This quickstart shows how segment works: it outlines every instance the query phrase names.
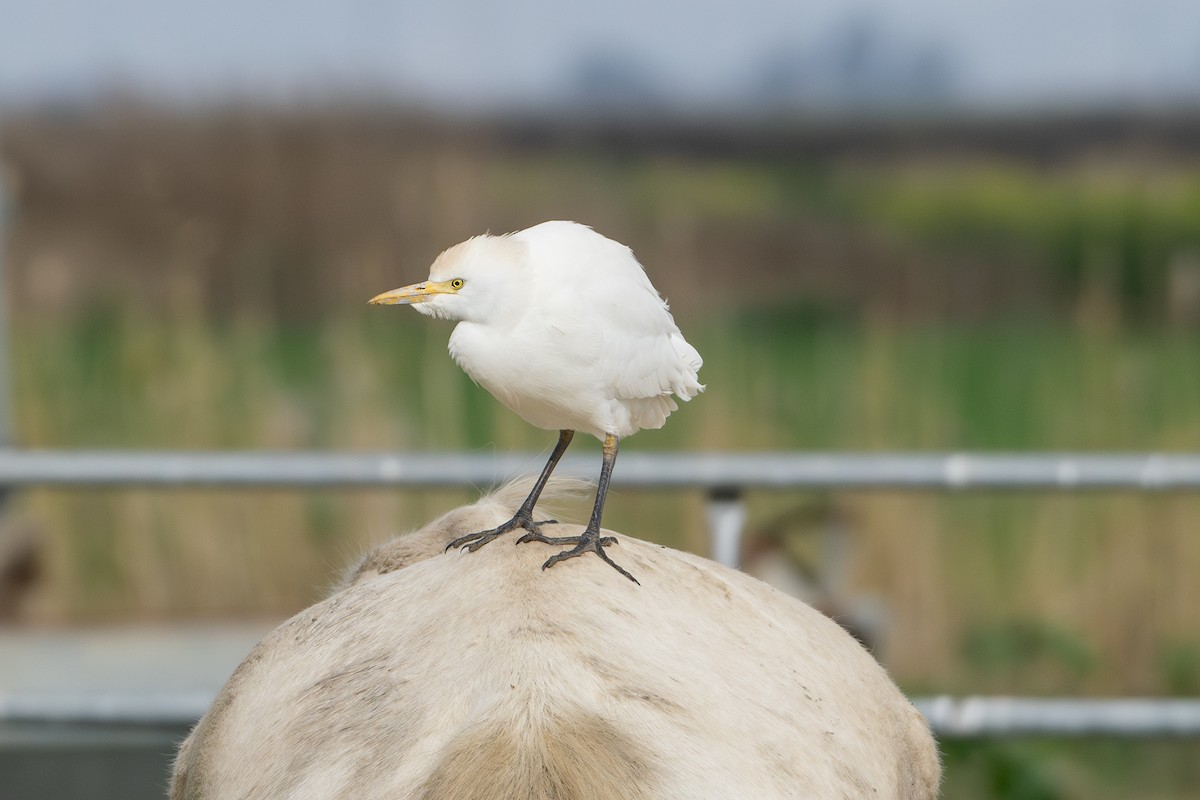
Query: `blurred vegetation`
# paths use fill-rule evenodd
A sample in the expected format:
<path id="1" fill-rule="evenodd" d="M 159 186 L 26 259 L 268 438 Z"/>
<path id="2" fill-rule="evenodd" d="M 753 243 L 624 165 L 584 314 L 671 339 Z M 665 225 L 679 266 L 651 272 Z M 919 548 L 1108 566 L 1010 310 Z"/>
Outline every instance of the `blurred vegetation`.
<path id="1" fill-rule="evenodd" d="M 1195 742 L 1186 740 L 1145 741 L 1110 739 L 1068 740 L 1038 739 L 1034 740 L 966 740 L 942 743 L 944 778 L 942 797 L 951 800 L 986 797 L 998 800 L 1068 800 L 1075 797 L 1102 800 L 1187 798 L 1194 796 L 1194 787 L 1200 783 L 1200 764 L 1195 757 Z"/>
<path id="2" fill-rule="evenodd" d="M 693 155 L 563 142 L 532 147 L 472 128 L 384 115 L 265 115 L 238 111 L 191 118 L 131 110 L 78 117 L 9 119 L 0 139 L 16 202 L 8 254 L 17 438 L 30 447 L 258 448 L 547 450 L 554 436 L 530 428 L 477 388 L 445 356 L 449 325 L 363 304 L 376 292 L 421 278 L 439 249 L 483 230 L 510 231 L 547 218 L 577 218 L 633 246 L 705 359 L 706 394 L 627 446 L 636 449 L 1200 450 L 1200 159 L 1121 147 L 1047 160 L 930 150 L 815 158 L 804 153 Z M 896 677 L 915 690 L 982 693 L 1195 694 L 1200 683 L 1198 498 L 1184 494 L 961 494 L 864 492 L 829 498 L 853 539 L 850 589 L 884 599 L 891 629 L 881 654 Z M 319 597 L 363 548 L 474 496 L 474 492 L 37 491 L 20 496 L 19 511 L 43 524 L 51 556 L 47 578 L 24 612 L 34 622 L 288 614 Z M 1031 742 L 949 747 L 947 797 L 1120 797 L 1120 787 L 1195 785 L 1179 753 L 1148 744 Z M 703 499 L 687 493 L 651 495 L 621 490 L 611 498 L 605 523 L 627 533 L 705 552 Z M 752 531 L 773 525 L 806 497 L 758 492 L 750 497 Z M 1077 771 L 1064 753 L 1080 753 L 1121 779 Z"/>

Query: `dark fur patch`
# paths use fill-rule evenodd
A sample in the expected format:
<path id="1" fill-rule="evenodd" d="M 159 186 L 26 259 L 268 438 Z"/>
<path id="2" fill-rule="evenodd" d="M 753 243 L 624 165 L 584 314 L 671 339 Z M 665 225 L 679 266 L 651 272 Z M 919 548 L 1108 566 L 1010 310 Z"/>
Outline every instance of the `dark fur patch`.
<path id="1" fill-rule="evenodd" d="M 454 739 L 416 796 L 421 800 L 645 800 L 657 796 L 652 756 L 609 722 L 592 714 L 550 717 L 523 734 L 499 720 L 471 727 Z"/>

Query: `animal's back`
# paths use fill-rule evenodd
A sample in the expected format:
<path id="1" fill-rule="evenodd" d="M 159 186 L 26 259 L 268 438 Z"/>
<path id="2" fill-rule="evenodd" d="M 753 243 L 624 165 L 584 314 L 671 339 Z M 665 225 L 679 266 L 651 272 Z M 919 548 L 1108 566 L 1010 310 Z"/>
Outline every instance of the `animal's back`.
<path id="1" fill-rule="evenodd" d="M 472 554 L 440 552 L 448 538 L 502 521 L 512 508 L 482 504 L 454 512 L 420 533 L 391 542 L 369 557 L 349 586 L 284 624 L 260 644 L 230 681 L 180 752 L 172 795 L 177 800 L 304 797 L 467 799 L 733 798 L 838 797 L 923 798 L 936 796 L 938 769 L 935 747 L 923 720 L 866 652 L 832 621 L 751 578 L 695 557 L 621 536 L 622 561 L 643 583 L 634 586 L 596 559 L 542 572 L 545 549 L 530 545 L 488 548 Z"/>

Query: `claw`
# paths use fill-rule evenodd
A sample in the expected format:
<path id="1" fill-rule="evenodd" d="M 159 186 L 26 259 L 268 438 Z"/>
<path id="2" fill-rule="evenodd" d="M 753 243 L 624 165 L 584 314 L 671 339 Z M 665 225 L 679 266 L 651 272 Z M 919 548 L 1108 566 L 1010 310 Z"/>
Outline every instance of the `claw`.
<path id="1" fill-rule="evenodd" d="M 456 538 L 447 545 L 444 550 L 448 551 L 454 548 L 464 548 L 473 553 L 496 538 L 515 529 L 520 528 L 527 530 L 532 534 L 540 534 L 538 530 L 538 523 L 534 522 L 529 514 L 519 512 L 512 519 L 492 529 L 469 534 Z"/>
<path id="2" fill-rule="evenodd" d="M 546 537 L 538 531 L 530 531 L 516 540 L 516 544 L 520 544 L 537 541 L 541 543 L 558 545 L 569 544 L 574 544 L 578 542 L 580 537 Z"/>
<path id="3" fill-rule="evenodd" d="M 515 544 L 537 542 L 554 545 L 576 545 L 572 548 L 553 556 L 543 564 L 543 570 L 563 561 L 579 556 L 587 552 L 593 552 L 622 575 L 640 586 L 640 582 L 607 555 L 603 548 L 618 544 L 616 537 L 600 537 L 597 531 L 587 528 L 580 536 L 548 537 L 541 533 L 540 526 L 544 524 L 559 524 L 554 520 L 533 521 L 531 513 L 521 510 L 510 520 L 492 529 L 469 534 L 456 538 L 445 547 L 446 551 L 456 548 L 463 548 L 470 552 L 474 552 L 495 539 L 518 528 L 523 529 L 527 532 L 516 540 Z"/>
<path id="4" fill-rule="evenodd" d="M 587 552 L 593 552 L 622 575 L 640 586 L 640 582 L 608 556 L 604 548 L 618 543 L 616 537 L 600 537 L 597 531 L 589 529 L 585 529 L 583 534 L 577 537 L 562 537 L 563 541 L 551 542 L 564 544 L 576 543 L 576 547 L 555 555 L 548 559 L 543 565 L 543 570 L 568 559 L 580 556 Z"/>
<path id="5" fill-rule="evenodd" d="M 468 551 L 473 552 L 498 537 L 504 534 L 519 528 L 529 532 L 517 540 L 517 544 L 532 541 L 536 541 L 554 544 L 563 544 L 569 542 L 543 536 L 540 532 L 540 525 L 555 525 L 560 524 L 554 518 L 534 522 L 530 512 L 519 511 L 512 519 L 492 529 L 469 534 L 456 538 L 447 545 L 444 552 L 457 547 L 465 547 Z"/>

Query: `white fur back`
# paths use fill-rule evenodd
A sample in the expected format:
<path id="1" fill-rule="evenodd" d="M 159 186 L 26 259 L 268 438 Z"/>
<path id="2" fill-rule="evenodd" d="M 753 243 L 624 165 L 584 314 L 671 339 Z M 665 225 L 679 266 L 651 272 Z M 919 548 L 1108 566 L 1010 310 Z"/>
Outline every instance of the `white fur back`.
<path id="1" fill-rule="evenodd" d="M 467 800 L 506 798 L 561 800 L 640 798 L 934 798 L 940 776 L 936 749 L 925 723 L 870 655 L 836 624 L 803 604 L 741 573 L 703 559 L 623 536 L 609 553 L 642 582 L 636 586 L 591 555 L 541 570 L 542 561 L 560 548 L 501 539 L 474 553 L 440 553 L 450 538 L 504 521 L 524 496 L 524 488 L 507 488 L 370 554 L 342 590 L 291 619 L 262 641 L 239 668 L 179 752 L 171 796 L 177 800 L 320 798 Z M 551 536 L 578 533 L 578 526 L 548 528 Z"/>

